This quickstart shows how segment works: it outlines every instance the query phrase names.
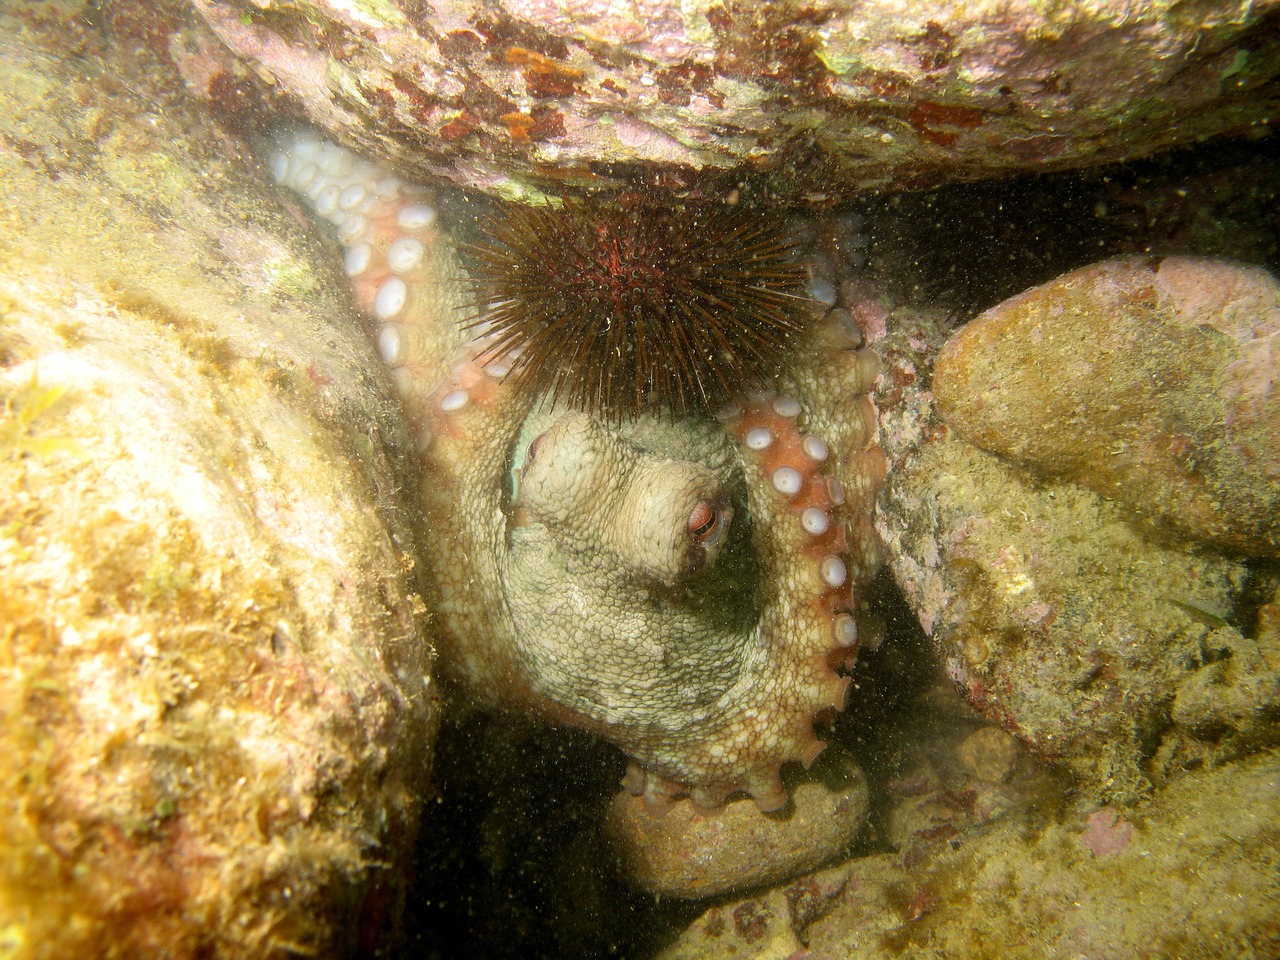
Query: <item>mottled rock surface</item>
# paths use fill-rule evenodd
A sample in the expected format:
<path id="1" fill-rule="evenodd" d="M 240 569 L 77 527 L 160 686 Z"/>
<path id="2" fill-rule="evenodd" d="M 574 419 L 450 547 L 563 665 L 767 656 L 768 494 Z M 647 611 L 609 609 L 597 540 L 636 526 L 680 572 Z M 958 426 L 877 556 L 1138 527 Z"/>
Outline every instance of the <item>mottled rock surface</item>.
<path id="1" fill-rule="evenodd" d="M 713 0 L 629 4 L 388 0 L 374 4 L 193 0 L 193 6 L 222 41 L 311 119 L 367 153 L 393 160 L 408 172 L 513 196 L 571 185 L 680 186 L 706 171 L 775 169 L 786 190 L 844 194 L 874 188 L 920 186 L 1022 170 L 1061 169 L 1145 155 L 1171 145 L 1269 122 L 1280 51 L 1276 3 L 1127 4 L 1082 0 L 1048 6 L 1028 2 L 912 3 L 895 0 L 761 3 Z M 216 100 L 241 81 L 238 67 L 218 67 L 210 46 L 169 24 L 149 31 Z"/>
<path id="2" fill-rule="evenodd" d="M 696 899 L 743 891 L 809 872 L 840 855 L 854 841 L 864 826 L 869 804 L 866 779 L 859 767 L 843 749 L 829 746 L 810 773 L 791 789 L 791 803 L 778 814 L 763 817 L 752 803 L 740 800 L 714 810 L 699 810 L 691 804 L 677 804 L 666 810 L 649 812 L 641 799 L 620 792 L 610 807 L 605 828 L 629 880 L 658 895 Z"/>
<path id="3" fill-rule="evenodd" d="M 949 342 L 938 358 L 933 384 L 942 416 L 958 433 L 978 445 L 1050 475 L 1070 478 L 1124 503 L 1130 511 L 1182 536 L 1246 554 L 1280 555 L 1280 285 L 1264 268 L 1227 261 L 1188 257 L 1126 257 L 1087 266 L 1007 300 L 969 323 Z"/>
<path id="4" fill-rule="evenodd" d="M 926 857 L 918 850 L 865 857 L 755 897 L 711 906 L 661 958 L 665 960 L 729 960 L 735 958 L 839 957 L 974 960 L 995 956 L 1025 960 L 1065 956 L 1126 957 L 1159 960 L 1169 957 L 1273 956 L 1280 945 L 1280 851 L 1274 826 L 1280 814 L 1280 794 L 1275 789 L 1280 760 L 1273 752 L 1241 764 L 1185 775 L 1154 799 L 1129 812 L 1103 807 L 1046 824 L 1043 811 L 1031 808 L 982 830 L 938 842 Z"/>
<path id="5" fill-rule="evenodd" d="M 145 70 L 120 71 L 75 4 L 27 4 L 0 15 L 0 460 L 0 954 L 6 958 L 364 956 L 395 932 L 437 715 L 413 558 L 416 536 L 402 491 L 408 441 L 364 334 L 346 310 L 341 282 L 317 254 L 319 244 L 284 210 L 245 155 L 190 105 L 165 95 Z"/>
<path id="6" fill-rule="evenodd" d="M 1086 790 L 1104 799 L 1132 800 L 1148 789 L 1148 762 L 1157 751 L 1166 765 L 1193 764 L 1253 749 L 1275 737 L 1276 673 L 1261 656 L 1257 643 L 1223 619 L 1242 598 L 1249 570 L 1244 564 L 1211 554 L 1191 554 L 1146 538 L 1130 524 L 1128 510 L 1070 482 L 1036 483 L 1018 468 L 953 436 L 926 446 L 909 467 L 891 476 L 886 500 L 896 516 L 894 574 L 945 659 L 950 675 L 979 710 L 1027 742 L 1038 754 L 1067 764 Z M 1197 718 L 1169 712 L 1178 698 L 1195 698 Z M 1207 684 L 1213 696 L 1193 694 Z"/>

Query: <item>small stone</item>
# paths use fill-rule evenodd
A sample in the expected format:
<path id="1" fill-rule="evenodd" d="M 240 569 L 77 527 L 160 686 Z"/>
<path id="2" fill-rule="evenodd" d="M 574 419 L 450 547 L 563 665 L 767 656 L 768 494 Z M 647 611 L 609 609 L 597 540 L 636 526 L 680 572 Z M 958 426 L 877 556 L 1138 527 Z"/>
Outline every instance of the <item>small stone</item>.
<path id="1" fill-rule="evenodd" d="M 827 748 L 805 780 L 792 789 L 792 802 L 782 815 L 764 815 L 750 799 L 732 801 L 715 810 L 702 811 L 686 800 L 657 815 L 647 812 L 642 800 L 621 791 L 615 798 L 607 814 L 606 833 L 621 856 L 626 877 L 652 894 L 696 899 L 760 887 L 808 872 L 841 855 L 862 830 L 869 804 L 865 775 L 848 754 L 836 747 Z"/>
<path id="2" fill-rule="evenodd" d="M 977 779 L 994 784 L 1005 782 L 1012 773 L 1018 754 L 1017 743 L 1011 735 L 996 727 L 983 727 L 968 736 L 958 747 L 958 757 L 964 765 Z"/>

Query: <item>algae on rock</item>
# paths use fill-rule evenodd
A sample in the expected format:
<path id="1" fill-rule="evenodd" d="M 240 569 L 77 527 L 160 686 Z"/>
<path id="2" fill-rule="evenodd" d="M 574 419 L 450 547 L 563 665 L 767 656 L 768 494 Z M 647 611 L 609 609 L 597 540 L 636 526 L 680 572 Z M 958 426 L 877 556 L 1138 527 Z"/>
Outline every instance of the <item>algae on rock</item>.
<path id="1" fill-rule="evenodd" d="M 0 952 L 5 958 L 80 957 L 353 955 L 380 944 L 393 929 L 429 762 L 437 709 L 414 565 L 409 443 L 364 333 L 345 310 L 341 277 L 320 267 L 316 241 L 288 216 L 234 141 L 156 78 L 131 69 L 128 82 L 76 5 L 51 3 L 5 9 L 0 22 L 0 196 L 0 688 Z"/>

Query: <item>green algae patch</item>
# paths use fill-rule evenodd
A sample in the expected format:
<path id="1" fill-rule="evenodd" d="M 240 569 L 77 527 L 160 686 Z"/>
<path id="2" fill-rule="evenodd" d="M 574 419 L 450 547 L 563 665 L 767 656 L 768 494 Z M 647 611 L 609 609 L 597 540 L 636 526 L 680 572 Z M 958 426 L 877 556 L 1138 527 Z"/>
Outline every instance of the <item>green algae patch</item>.
<path id="1" fill-rule="evenodd" d="M 319 285 L 313 269 L 306 261 L 282 258 L 266 261 L 263 266 L 264 273 L 270 282 L 283 295 L 293 299 L 301 299 L 316 295 Z"/>

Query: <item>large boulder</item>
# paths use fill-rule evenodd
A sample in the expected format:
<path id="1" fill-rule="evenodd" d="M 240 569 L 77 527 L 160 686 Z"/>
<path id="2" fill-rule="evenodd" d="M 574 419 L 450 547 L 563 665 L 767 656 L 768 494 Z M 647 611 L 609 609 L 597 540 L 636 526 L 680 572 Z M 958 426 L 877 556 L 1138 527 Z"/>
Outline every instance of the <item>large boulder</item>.
<path id="1" fill-rule="evenodd" d="M 244 153 L 191 105 L 166 95 L 144 70 L 119 71 L 73 4 L 27 4 L 0 20 L 0 414 L 0 952 L 6 957 L 248 957 L 365 955 L 393 933 L 429 762 L 437 709 L 413 559 L 416 537 L 404 491 L 408 440 L 367 339 L 347 310 L 339 278 L 321 263 L 313 236 L 285 211 Z"/>
<path id="2" fill-rule="evenodd" d="M 1280 396 L 1275 386 L 1280 367 L 1280 282 L 1259 266 L 1209 258 L 1132 256 L 1112 259 L 1078 269 L 1000 303 L 964 327 L 940 353 L 933 381 L 940 411 L 952 428 L 977 445 L 1049 475 L 1067 477 L 1119 501 L 1161 531 L 1247 555 L 1280 556 Z"/>

